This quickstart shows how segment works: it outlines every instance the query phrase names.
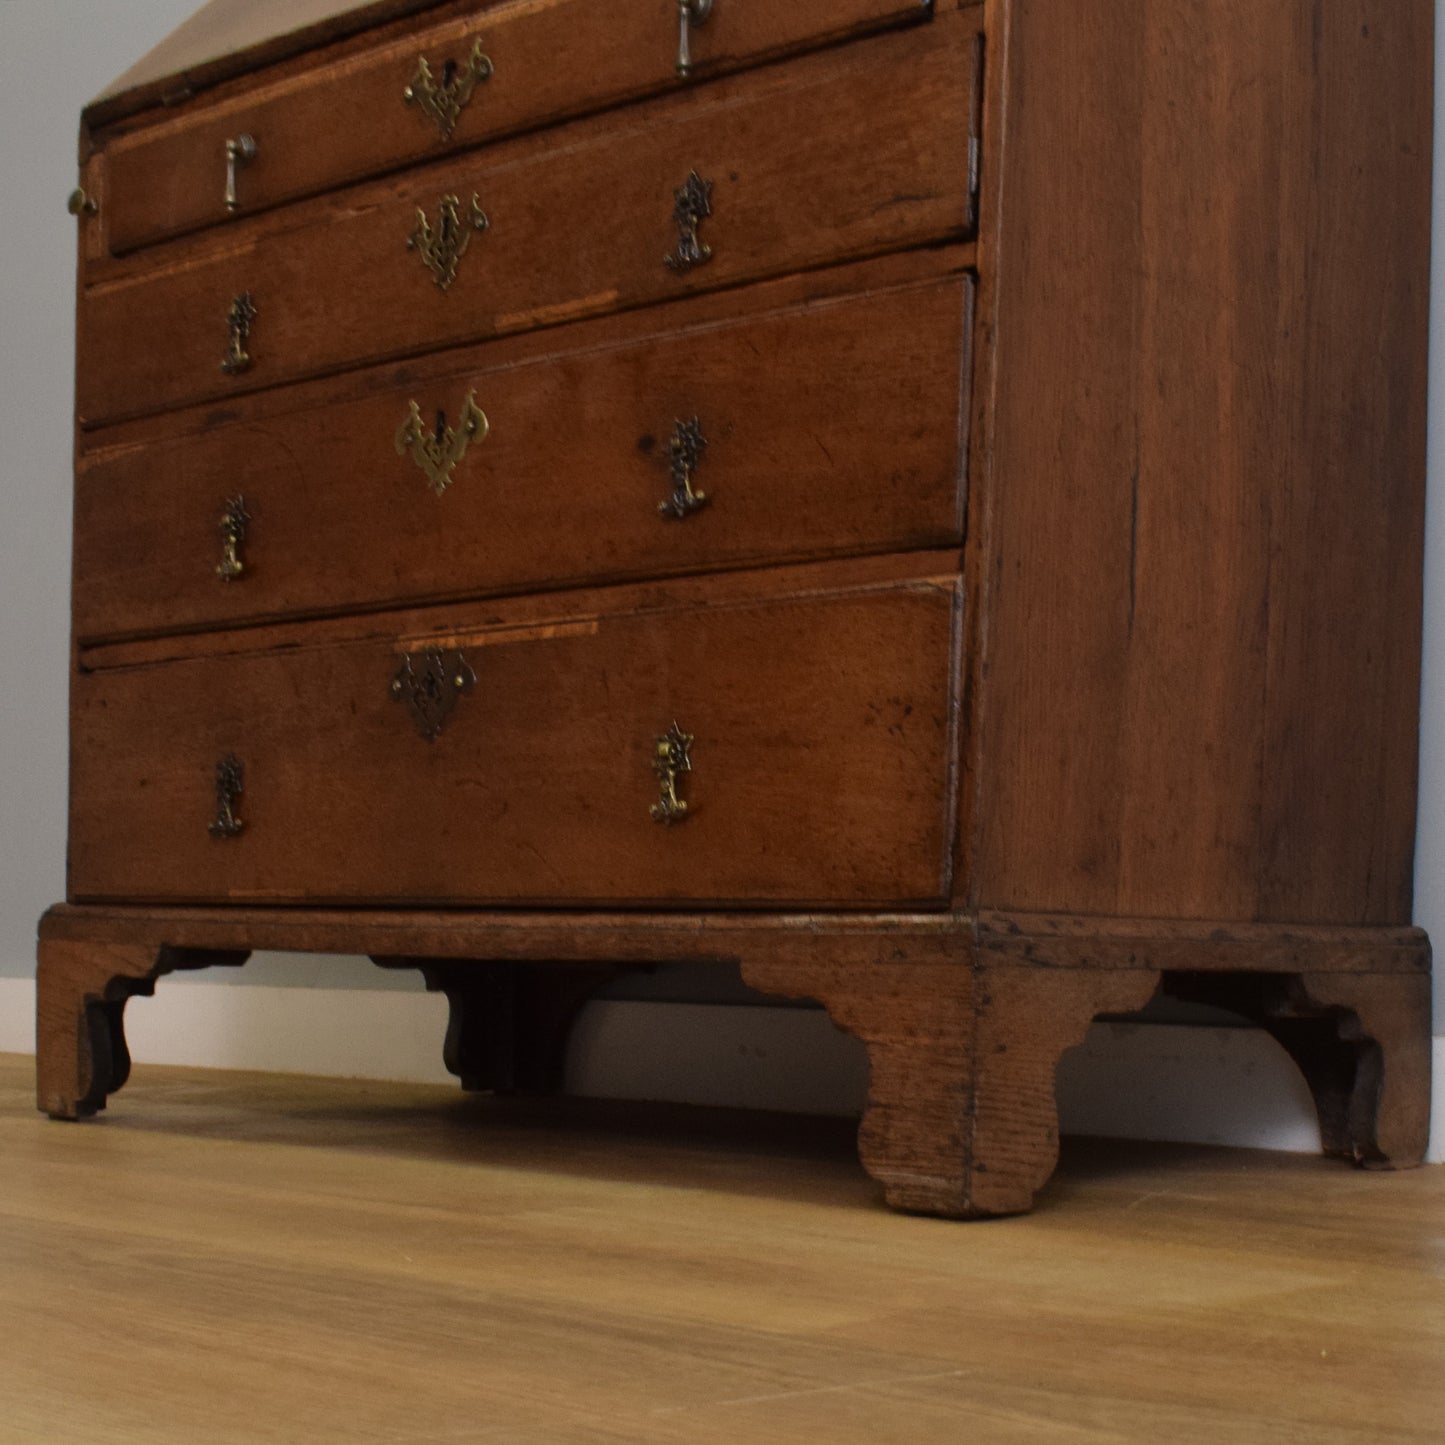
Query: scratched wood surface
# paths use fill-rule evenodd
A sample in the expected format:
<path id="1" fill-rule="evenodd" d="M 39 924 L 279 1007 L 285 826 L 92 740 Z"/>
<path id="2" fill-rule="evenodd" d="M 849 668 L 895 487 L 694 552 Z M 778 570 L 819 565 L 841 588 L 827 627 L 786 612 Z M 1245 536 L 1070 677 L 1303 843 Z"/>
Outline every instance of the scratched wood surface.
<path id="1" fill-rule="evenodd" d="M 507 1441 L 570 1445 L 719 1442 L 1078 1445 L 1275 1441 L 1293 1445 L 1399 1445 L 1437 1441 L 1445 1411 L 1445 1271 L 1437 1246 L 1445 1170 L 1371 1177 L 1298 1156 L 1066 1141 L 1062 1169 L 1033 1216 L 968 1230 L 884 1212 L 854 1160 L 847 1122 L 781 1121 L 576 1103 L 511 1107 L 441 1089 L 139 1068 L 125 1110 L 96 1125 L 56 1126 L 34 1112 L 31 1059 L 0 1058 L 0 1318 L 5 1440 L 103 1439 L 118 1445 Z"/>
<path id="2" fill-rule="evenodd" d="M 940 901 L 946 894 L 950 857 L 957 590 L 950 577 L 921 577 L 889 589 L 861 589 L 841 572 L 831 595 L 759 597 L 729 605 L 638 612 L 639 594 L 620 589 L 597 612 L 566 605 L 545 625 L 520 624 L 507 605 L 426 620 L 415 633 L 322 642 L 320 633 L 296 636 L 289 647 L 139 667 L 95 668 L 74 679 L 69 888 L 72 898 L 168 901 L 687 901 L 896 903 Z M 421 660 L 429 646 L 462 653 L 476 676 L 434 740 L 423 738 L 391 686 L 406 654 Z M 692 812 L 674 827 L 655 821 L 657 740 L 675 723 L 697 739 L 678 790 Z M 221 841 L 207 833 L 218 814 L 216 768 L 229 755 L 244 766 L 241 834 Z"/>
<path id="3" fill-rule="evenodd" d="M 836 553 L 906 550 L 962 543 L 963 440 L 956 422 L 968 356 L 971 280 L 954 269 L 966 251 L 949 254 L 949 276 L 873 291 L 886 274 L 873 264 L 832 273 L 834 294 L 800 300 L 796 283 L 760 287 L 720 325 L 715 297 L 562 329 L 545 345 L 498 341 L 401 379 L 389 368 L 347 381 L 265 394 L 192 418 L 167 416 L 140 446 L 123 439 L 80 460 L 76 478 L 73 626 L 82 641 L 481 594 L 734 567 Z M 469 395 L 484 410 L 490 429 L 466 448 L 442 497 L 394 439 L 416 401 L 429 437 L 439 412 L 453 431 Z M 707 504 L 681 521 L 659 511 L 674 492 L 672 442 L 678 422 L 697 418 L 704 442 L 692 482 Z M 248 514 L 239 578 L 222 581 L 220 520 L 229 500 L 241 494 Z"/>
<path id="4" fill-rule="evenodd" d="M 967 150 L 974 117 L 971 80 L 976 20 L 963 16 L 879 38 L 578 124 L 564 138 L 546 132 L 250 218 L 222 231 L 147 249 L 106 269 L 90 267 L 79 313 L 77 410 L 86 426 L 357 366 L 845 260 L 961 237 L 969 225 Z M 419 249 L 408 249 L 422 211 L 435 232 L 448 194 L 467 216 L 473 195 L 490 223 L 485 232 L 465 231 L 470 244 L 448 289 L 438 287 Z M 689 269 L 666 265 L 681 243 L 674 196 L 693 172 L 712 185 L 710 218 L 699 221 L 698 239 L 712 258 Z M 247 370 L 226 375 L 231 300 L 245 293 L 255 301 Z M 870 164 L 856 164 L 865 143 Z"/>
<path id="5" fill-rule="evenodd" d="M 526 0 L 486 8 L 349 56 L 316 55 L 302 73 L 273 79 L 268 75 L 238 96 L 178 105 L 148 128 L 115 138 L 94 137 L 102 162 L 98 177 L 105 204 L 98 222 L 114 253 L 231 218 L 224 203 L 227 140 L 246 133 L 259 138 L 256 156 L 240 174 L 236 196 L 242 212 L 247 213 L 564 118 L 688 86 L 770 57 L 930 14 L 918 0 L 795 0 L 786 7 L 750 4 L 721 6 L 705 27 L 693 31 L 694 70 L 687 81 L 677 75 L 678 20 L 676 0 L 627 0 L 602 7 L 589 0 Z M 465 67 L 477 42 L 493 68 L 461 111 L 449 136 L 403 97 L 424 55 L 440 85 L 450 66 Z M 205 18 L 198 14 L 188 25 L 194 32 Z"/>
<path id="6" fill-rule="evenodd" d="M 993 382 L 981 385 L 973 537 L 980 568 L 977 862 L 972 896 L 976 906 L 1110 915 L 1407 924 L 1415 815 L 1429 231 L 1432 4 L 1427 0 L 1210 0 L 1203 4 L 1153 0 L 1015 0 L 990 6 L 993 115 L 1001 108 L 1003 142 L 993 161 L 980 309 Z"/>

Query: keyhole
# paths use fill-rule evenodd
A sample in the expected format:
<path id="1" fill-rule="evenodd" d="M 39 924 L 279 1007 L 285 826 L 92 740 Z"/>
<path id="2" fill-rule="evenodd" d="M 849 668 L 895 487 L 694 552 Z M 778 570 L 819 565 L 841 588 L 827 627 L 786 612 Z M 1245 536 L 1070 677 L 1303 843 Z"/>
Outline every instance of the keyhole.
<path id="1" fill-rule="evenodd" d="M 443 74 L 443 86 L 448 89 L 453 86 L 456 76 L 458 68 L 457 63 L 453 60 L 449 59 L 444 63 Z"/>
<path id="2" fill-rule="evenodd" d="M 435 440 L 438 447 L 444 444 L 447 429 L 444 410 L 439 409 L 436 416 L 435 433 Z"/>

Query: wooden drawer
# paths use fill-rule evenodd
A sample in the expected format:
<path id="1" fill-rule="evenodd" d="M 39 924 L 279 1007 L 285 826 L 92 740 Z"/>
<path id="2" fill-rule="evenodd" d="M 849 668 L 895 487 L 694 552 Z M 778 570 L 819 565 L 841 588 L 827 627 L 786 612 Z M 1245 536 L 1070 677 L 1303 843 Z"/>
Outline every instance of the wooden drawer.
<path id="1" fill-rule="evenodd" d="M 390 373 L 357 378 L 342 400 L 328 387 L 256 399 L 243 421 L 82 459 L 76 480 L 74 623 L 82 641 L 253 620 L 865 551 L 912 550 L 961 542 L 964 452 L 959 398 L 966 375 L 971 279 L 957 275 L 874 294 L 778 307 L 720 325 L 711 304 L 686 306 L 682 316 L 625 318 L 574 328 L 575 348 L 518 358 L 516 346 L 493 342 L 453 370 L 398 386 Z M 457 465 L 425 468 L 396 442 L 416 398 L 431 443 L 438 409 L 445 407 Z M 473 395 L 488 421 L 487 434 L 466 444 L 459 413 Z M 243 531 L 227 564 L 225 519 L 239 505 Z M 762 287 L 758 305 L 797 286 Z M 660 336 L 642 327 L 676 326 Z"/>
<path id="2" fill-rule="evenodd" d="M 566 615 L 515 602 L 493 614 L 417 619 L 414 633 L 335 638 L 316 630 L 267 649 L 81 672 L 74 681 L 70 877 L 73 899 L 306 901 L 937 904 L 947 896 L 954 793 L 952 764 L 960 589 L 949 577 L 784 597 L 699 590 L 692 604 L 656 607 L 642 588 L 600 597 Z M 393 683 L 408 653 L 421 677 L 431 646 L 442 650 L 441 689 L 452 690 L 458 650 L 476 676 L 430 741 Z M 676 787 L 690 812 L 671 826 L 656 821 L 658 742 L 675 722 L 696 740 Z M 233 756 L 242 764 L 238 835 L 218 837 L 218 762 Z"/>
<path id="3" fill-rule="evenodd" d="M 527 129 L 685 84 L 676 73 L 679 33 L 677 0 L 627 0 L 599 6 L 594 0 L 514 0 L 316 65 L 221 100 L 196 102 L 178 116 L 103 140 L 103 172 L 99 178 L 108 246 L 115 254 Z M 721 2 L 704 27 L 690 31 L 694 79 L 734 70 L 772 56 L 929 15 L 927 0 L 791 0 L 781 7 L 750 0 Z M 226 206 L 227 144 L 245 135 L 255 140 L 255 157 L 237 172 L 234 213 Z M 409 103 L 403 95 L 418 82 L 421 59 L 428 62 L 439 103 L 428 109 L 421 93 Z M 470 87 L 470 96 L 448 125 L 447 100 L 437 92 L 451 68 L 453 103 Z"/>
<path id="4" fill-rule="evenodd" d="M 973 114 L 972 29 L 955 15 L 953 23 L 918 27 L 553 132 L 259 217 L 201 241 L 147 252 L 148 265 L 85 290 L 79 312 L 78 407 L 84 425 L 138 415 L 361 365 L 866 255 L 962 236 L 971 226 L 967 154 Z M 421 210 L 439 236 L 442 198 L 458 197 L 468 247 L 444 290 L 415 245 Z M 677 193 L 694 175 L 712 184 L 711 215 L 698 224 L 696 241 L 709 258 L 689 268 L 678 262 L 686 228 L 675 217 Z M 229 320 L 243 295 L 255 312 L 242 343 Z M 465 220 L 474 195 L 489 219 L 486 231 L 470 231 Z"/>

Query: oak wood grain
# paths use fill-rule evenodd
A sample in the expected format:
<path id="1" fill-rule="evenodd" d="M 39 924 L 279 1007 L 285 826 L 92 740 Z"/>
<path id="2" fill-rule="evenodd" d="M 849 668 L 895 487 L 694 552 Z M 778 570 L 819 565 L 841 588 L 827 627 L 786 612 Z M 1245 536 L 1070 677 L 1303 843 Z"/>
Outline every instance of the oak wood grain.
<path id="1" fill-rule="evenodd" d="M 522 365 L 555 357 L 564 351 L 588 351 L 624 343 L 641 343 L 670 331 L 731 324 L 744 312 L 771 312 L 811 306 L 869 293 L 879 294 L 966 275 L 977 285 L 977 248 L 971 241 L 900 252 L 774 278 L 748 286 L 741 294 L 733 290 L 681 297 L 624 313 L 598 316 L 537 331 L 523 332 L 485 342 L 485 353 L 499 364 Z M 241 396 L 222 404 L 204 403 L 90 429 L 76 434 L 77 455 L 86 459 L 122 448 L 204 434 L 233 422 L 258 422 L 308 407 L 352 402 L 368 392 L 386 387 L 421 387 L 441 382 L 456 371 L 459 352 L 450 350 Z"/>
<path id="2" fill-rule="evenodd" d="M 229 100 L 182 105 L 156 123 L 115 138 L 95 137 L 105 170 L 106 205 L 101 219 L 108 246 L 116 253 L 232 219 L 223 202 L 227 141 L 246 133 L 259 138 L 257 155 L 239 176 L 240 212 L 246 214 L 538 126 L 677 88 L 775 56 L 897 23 L 928 19 L 929 9 L 917 0 L 806 0 L 783 7 L 728 6 L 695 33 L 693 77 L 683 82 L 675 72 L 678 26 L 676 0 L 630 0 L 601 9 L 589 0 L 526 0 L 480 10 L 328 64 L 324 59 L 287 79 L 266 80 Z M 447 137 L 402 96 L 425 56 L 440 84 L 448 63 L 464 67 L 476 42 L 493 66 Z"/>
<path id="3" fill-rule="evenodd" d="M 797 563 L 782 567 L 731 570 L 712 574 L 653 578 L 620 585 L 511 594 L 507 597 L 403 609 L 360 610 L 340 617 L 311 620 L 292 619 L 209 632 L 184 633 L 127 641 L 102 642 L 76 651 L 77 667 L 86 672 L 180 660 L 239 657 L 306 646 L 346 645 L 369 640 L 389 646 L 404 637 L 423 647 L 489 626 L 514 630 L 572 626 L 598 615 L 685 611 L 775 600 L 794 603 L 918 584 L 955 587 L 961 561 L 957 548 Z"/>
<path id="4" fill-rule="evenodd" d="M 324 645 L 302 637 L 292 649 L 88 673 L 75 679 L 69 891 L 77 899 L 345 902 L 591 901 L 928 903 L 945 895 L 951 862 L 957 589 L 925 580 L 889 590 L 644 614 L 605 611 L 538 628 L 477 619 L 448 633 Z M 433 741 L 422 737 L 392 684 L 406 654 L 421 662 L 429 645 L 463 654 L 477 677 Z M 675 721 L 695 739 L 691 773 L 678 779 L 690 816 L 672 827 L 655 822 L 657 742 Z M 216 767 L 231 755 L 244 767 L 240 836 L 207 837 L 218 816 Z"/>
<path id="5" fill-rule="evenodd" d="M 237 76 L 418 13 L 443 8 L 443 0 L 305 0 L 207 0 L 191 17 L 106 87 L 83 113 L 90 126 L 99 126 Z M 497 0 L 459 0 L 468 5 L 489 6 Z"/>
<path id="6" fill-rule="evenodd" d="M 1259 972 L 1392 972 L 1430 974 L 1431 950 L 1427 934 L 1416 928 L 1275 925 L 1242 923 L 984 912 L 977 919 L 978 947 L 984 957 L 1040 967 L 1147 968 L 1220 971 L 1234 969 Z"/>
<path id="7" fill-rule="evenodd" d="M 91 454 L 76 468 L 74 628 L 81 641 L 474 595 L 769 563 L 832 553 L 907 550 L 961 543 L 964 438 L 948 422 L 966 378 L 971 282 L 955 276 L 923 286 L 718 319 L 672 313 L 647 336 L 610 320 L 521 363 L 512 348 L 481 348 L 420 383 L 377 373 L 342 402 L 330 391 L 290 398 L 228 424 L 217 417 L 199 434 Z M 461 407 L 474 394 L 491 427 L 458 464 L 442 497 L 393 441 L 415 399 L 428 428 L 439 412 L 456 428 Z M 681 521 L 660 513 L 672 491 L 670 444 L 678 422 L 698 418 L 707 445 L 695 479 L 706 507 Z M 248 518 L 239 578 L 222 579 L 220 518 L 229 498 L 243 495 Z"/>
<path id="8" fill-rule="evenodd" d="M 124 1034 L 124 1007 L 130 997 L 152 995 L 158 977 L 179 969 L 241 965 L 249 955 L 249 950 L 210 950 L 195 955 L 167 946 L 112 939 L 100 942 L 42 938 L 37 947 L 36 994 L 36 1080 L 38 1108 L 55 1118 L 78 1119 L 104 1109 L 109 1095 L 125 1086 L 132 1063 Z"/>
<path id="9" fill-rule="evenodd" d="M 962 1218 L 1027 1211 L 1057 1159 L 1056 1070 L 1094 1018 L 1137 1010 L 1157 992 L 1224 1007 L 1266 1026 L 1297 1061 L 1316 1099 L 1326 1151 L 1373 1168 L 1411 1167 L 1422 1159 L 1427 1137 L 1430 1060 L 1429 973 L 1402 968 L 1399 930 L 1313 929 L 1304 941 L 1256 926 L 1259 968 L 1240 968 L 1239 930 L 1152 926 L 1148 920 L 1100 920 L 1092 933 L 1080 919 L 970 920 L 951 915 L 888 915 L 447 913 L 63 906 L 41 921 L 41 1108 L 63 1118 L 94 1113 L 127 1078 L 123 1005 L 173 968 L 239 962 L 253 946 L 368 953 L 385 966 L 417 968 L 452 1001 L 444 1057 L 469 1088 L 548 1087 L 572 1016 L 589 989 L 619 970 L 659 962 L 733 961 L 753 988 L 786 997 L 814 999 L 869 1048 L 871 1088 L 859 1135 L 860 1156 L 895 1208 Z M 1134 951 L 1100 967 L 1100 947 L 1128 939 Z M 1032 957 L 1023 928 L 1056 950 L 1049 958 Z"/>
<path id="10" fill-rule="evenodd" d="M 975 899 L 980 908 L 1349 923 L 1407 923 L 1414 819 L 1429 168 L 1430 4 L 1378 0 L 1179 3 L 1019 0 L 990 9 L 996 104 L 989 156 L 998 168 L 980 314 L 991 354 L 987 433 L 975 432 L 985 678 L 979 697 Z"/>
<path id="11" fill-rule="evenodd" d="M 1308 1440 L 1313 1445 L 1434 1445 L 1445 1400 L 1439 1237 L 1445 1170 L 1371 1177 L 1299 1155 L 1065 1139 L 1060 1169 L 1034 1217 L 960 1232 L 868 1208 L 876 1190 L 853 1160 L 848 1124 L 585 1102 L 459 1098 L 444 1088 L 138 1066 L 126 1100 L 98 1129 L 47 1126 L 33 1115 L 31 1059 L 0 1057 L 0 1313 L 27 1324 L 0 1337 L 8 1425 L 21 1440 L 65 1440 L 77 1418 L 112 1445 L 278 1445 L 354 1443 L 359 1419 L 380 1438 L 431 1444 L 488 1427 L 504 1437 L 578 1445 L 604 1438 L 670 1445 L 817 1445 L 913 1444 L 1074 1445 L 1090 1436 L 1136 1445 Z M 80 1337 L 89 1341 L 84 1368 L 57 1369 Z"/>
<path id="12" fill-rule="evenodd" d="M 84 585 L 100 589 L 75 651 L 73 882 L 116 902 L 57 910 L 42 926 L 49 1108 L 84 1114 L 125 1081 L 123 1003 L 165 971 L 261 946 L 359 952 L 421 968 L 454 997 L 452 1059 L 473 1082 L 516 1080 L 517 979 L 540 979 L 537 1078 L 553 1063 L 581 980 L 639 961 L 735 960 L 756 986 L 821 1002 L 869 1047 L 874 1077 L 861 1154 L 895 1206 L 957 1216 L 1024 1210 L 1054 1164 L 1053 1070 L 1095 1015 L 1132 1010 L 1155 992 L 1214 1003 L 1261 1022 L 1301 1064 L 1329 1151 L 1369 1166 L 1418 1162 L 1429 1090 L 1429 942 L 1408 925 L 1418 637 L 1431 28 L 1429 0 L 1070 0 L 948 0 L 921 24 L 468 152 L 114 257 L 104 247 L 109 159 L 180 141 L 268 96 L 318 95 L 317 67 L 346 82 L 423 29 L 563 14 L 561 0 L 526 8 L 438 6 L 412 26 L 401 2 L 310 33 L 325 54 L 254 49 L 169 117 L 134 111 L 81 150 L 102 218 L 82 227 L 82 432 Z M 608 559 L 605 507 L 552 558 L 492 574 L 457 542 L 441 598 L 425 575 L 384 576 L 388 543 L 415 556 L 420 536 L 311 526 L 316 590 L 223 615 L 190 606 L 180 574 L 124 621 L 137 547 L 108 498 L 133 493 L 164 547 L 161 498 L 215 487 L 238 434 L 257 449 L 257 548 L 283 488 L 270 437 L 307 456 L 325 439 L 362 497 L 376 484 L 335 421 L 371 427 L 383 400 L 432 396 L 476 375 L 547 437 L 498 458 L 552 485 L 614 455 L 592 433 L 598 411 L 659 442 L 639 399 L 670 370 L 708 360 L 777 437 L 841 429 L 853 440 L 800 475 L 835 479 L 837 516 L 768 512 L 767 543 L 695 558 L 674 576 L 647 546 Z M 408 734 L 383 689 L 402 649 L 475 648 L 483 681 L 433 745 Z M 974 363 L 926 307 L 878 345 L 923 368 L 865 412 L 863 312 L 959 292 L 961 268 L 977 269 Z M 417 205 L 476 190 L 491 213 L 445 303 L 402 246 Z M 665 834 L 647 816 L 652 741 L 673 718 L 698 735 L 688 823 Z M 672 275 L 672 191 L 692 168 L 715 182 L 707 266 Z M 250 741 L 240 838 L 212 844 L 212 768 L 245 726 Z M 257 297 L 252 370 L 223 381 L 224 310 L 242 288 Z M 938 467 L 971 415 L 964 552 L 956 477 L 944 531 Z M 774 15 L 726 4 L 755 41 L 823 14 L 809 5 Z M 265 184 L 318 186 L 357 136 Z M 764 322 L 787 329 L 753 379 L 741 338 Z M 893 482 L 884 458 L 899 439 L 925 466 Z M 348 591 L 346 553 L 372 559 L 368 584 Z M 549 386 L 586 440 L 557 436 Z M 145 897 L 217 900 L 213 907 L 136 906 Z"/>
<path id="13" fill-rule="evenodd" d="M 79 318 L 78 412 L 85 426 L 355 366 L 964 234 L 968 208 L 967 147 L 972 124 L 973 24 L 961 16 L 637 108 L 577 124 L 560 144 L 548 136 L 527 138 L 239 223 L 218 236 L 146 250 L 143 268 L 88 287 Z M 474 236 L 450 289 L 439 289 L 418 251 L 407 249 L 420 209 L 438 226 L 440 199 L 450 193 L 465 207 L 476 194 L 490 226 Z M 694 173 L 713 184 L 711 217 L 700 225 L 712 259 L 684 273 L 665 264 L 678 245 L 674 192 Z M 231 301 L 245 293 L 255 301 L 248 370 L 225 375 Z M 870 165 L 854 164 L 865 134 Z"/>
<path id="14" fill-rule="evenodd" d="M 404 938 L 414 936 L 418 956 L 441 958 L 487 957 L 523 961 L 593 961 L 626 956 L 648 964 L 680 956 L 736 962 L 753 949 L 795 963 L 817 963 L 826 955 L 873 964 L 892 958 L 938 963 L 975 950 L 983 962 L 1040 968 L 1116 968 L 1181 972 L 1251 972 L 1243 965 L 1252 958 L 1258 971 L 1316 976 L 1336 973 L 1429 974 L 1429 946 L 1423 931 L 1414 929 L 1311 927 L 1077 917 L 840 912 L 570 913 L 562 915 L 511 910 L 383 912 L 372 910 L 294 910 L 256 907 L 170 908 L 59 904 L 47 912 L 38 928 L 42 939 L 73 941 L 106 939 L 125 929 L 138 942 L 198 949 L 234 949 L 241 938 L 254 935 L 257 948 L 395 956 L 406 953 Z"/>

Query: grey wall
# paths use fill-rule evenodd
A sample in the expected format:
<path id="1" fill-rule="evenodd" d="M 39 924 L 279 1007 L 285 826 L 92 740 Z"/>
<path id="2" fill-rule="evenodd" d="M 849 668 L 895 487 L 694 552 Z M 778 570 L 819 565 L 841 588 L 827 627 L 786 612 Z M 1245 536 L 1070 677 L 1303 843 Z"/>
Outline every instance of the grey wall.
<path id="1" fill-rule="evenodd" d="M 1430 331 L 1430 375 L 1425 578 L 1425 625 L 1422 688 L 1419 807 L 1415 879 L 1415 921 L 1429 931 L 1438 954 L 1445 954 L 1445 248 L 1440 239 L 1445 236 L 1445 106 L 1440 105 L 1445 73 L 1445 0 L 1437 0 L 1435 50 L 1436 98 L 1432 210 L 1433 232 Z M 1435 1036 L 1445 1040 L 1445 970 L 1438 962 L 1435 971 Z"/>
<path id="2" fill-rule="evenodd" d="M 32 972 L 34 927 L 42 910 L 63 895 L 71 440 L 76 222 L 65 212 L 65 199 L 76 182 L 76 138 L 79 109 L 127 66 L 196 8 L 194 0 L 0 0 L 0 975 L 19 976 Z"/>

